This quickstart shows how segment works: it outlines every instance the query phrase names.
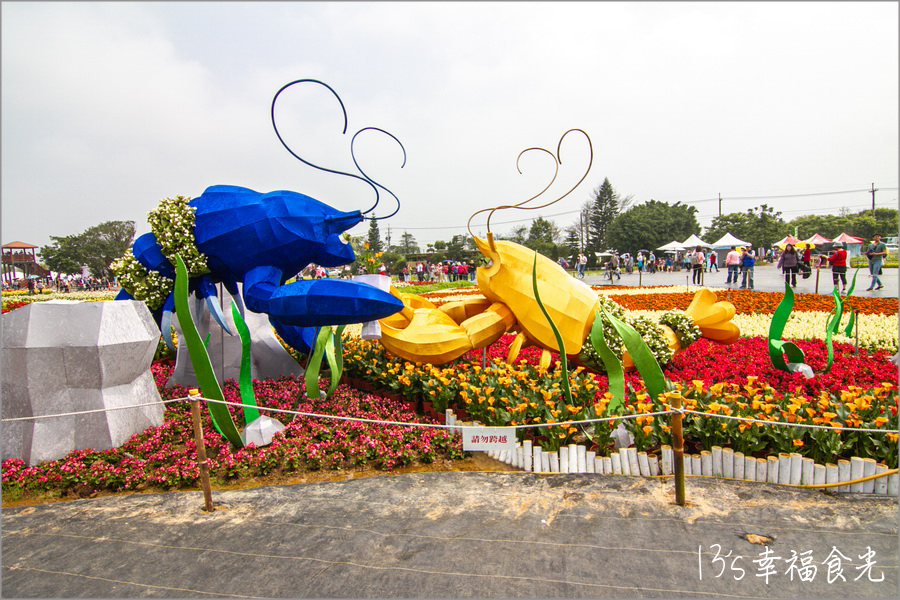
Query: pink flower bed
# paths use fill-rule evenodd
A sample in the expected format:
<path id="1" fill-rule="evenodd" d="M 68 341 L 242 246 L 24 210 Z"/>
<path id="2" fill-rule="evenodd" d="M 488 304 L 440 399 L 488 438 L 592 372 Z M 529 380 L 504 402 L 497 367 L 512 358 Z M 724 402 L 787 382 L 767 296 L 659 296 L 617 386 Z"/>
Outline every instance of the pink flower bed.
<path id="1" fill-rule="evenodd" d="M 261 413 L 287 424 L 285 430 L 275 436 L 273 443 L 264 447 L 249 446 L 236 450 L 215 430 L 207 410 L 203 409 L 204 438 L 212 477 L 222 481 L 243 477 L 263 476 L 274 472 L 350 468 L 364 465 L 385 470 L 418 462 L 429 463 L 441 458 L 462 458 L 461 439 L 439 428 L 401 427 L 300 416 L 269 412 L 264 408 L 271 408 L 348 417 L 413 422 L 426 419 L 413 414 L 401 403 L 368 394 L 340 385 L 331 399 L 312 402 L 305 398 L 303 382 L 293 378 L 282 379 L 254 381 L 254 388 Z M 62 459 L 28 467 L 19 459 L 7 459 L 1 464 L 4 496 L 15 489 L 82 494 L 98 490 L 118 491 L 157 487 L 165 489 L 197 486 L 199 479 L 189 401 L 167 404 L 164 423 L 133 436 L 122 447 L 103 451 L 76 450 Z M 161 396 L 166 400 L 187 397 L 188 388 L 183 386 L 164 387 L 174 368 L 170 362 L 156 362 L 152 367 Z M 228 380 L 223 389 L 227 401 L 240 402 L 240 391 L 236 382 Z M 242 408 L 229 407 L 237 423 L 243 423 Z"/>

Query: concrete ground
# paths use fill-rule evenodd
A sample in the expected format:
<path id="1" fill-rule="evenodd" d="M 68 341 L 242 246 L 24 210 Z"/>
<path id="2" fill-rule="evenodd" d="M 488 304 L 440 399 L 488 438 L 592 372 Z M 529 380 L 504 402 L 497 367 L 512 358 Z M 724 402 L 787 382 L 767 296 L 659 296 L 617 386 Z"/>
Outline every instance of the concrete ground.
<path id="1" fill-rule="evenodd" d="M 691 283 L 691 273 L 683 271 L 668 273 L 642 273 L 622 274 L 621 279 L 614 282 L 615 285 L 635 286 L 688 285 L 693 289 L 697 289 Z M 864 291 L 872 283 L 867 269 L 860 269 L 853 296 L 872 297 L 890 297 L 897 298 L 900 287 L 898 280 L 898 269 L 884 269 L 881 279 L 885 287 L 879 291 Z M 784 292 L 784 280 L 781 271 L 772 265 L 756 267 L 754 275 L 755 291 Z M 818 292 L 816 284 L 816 270 L 812 271 L 811 278 L 804 280 L 798 277 L 795 293 L 815 293 L 831 295 L 833 287 L 832 277 L 830 269 L 822 269 L 819 273 Z M 704 273 L 704 283 L 707 287 L 739 289 L 739 284 L 726 286 L 727 270 L 723 268 L 718 271 Z M 591 285 L 610 285 L 609 281 L 598 274 L 585 276 L 584 281 Z M 848 271 L 848 288 L 852 279 L 855 268 Z"/>
<path id="2" fill-rule="evenodd" d="M 237 597 L 256 598 L 700 598 L 897 598 L 898 589 L 898 526 L 896 498 L 840 496 L 767 484 L 688 478 L 686 507 L 675 506 L 672 479 L 566 474 L 443 472 L 380 476 L 347 481 L 214 492 L 215 511 L 205 514 L 201 492 L 133 495 L 6 509 L 2 521 L 2 596 L 20 598 Z"/>

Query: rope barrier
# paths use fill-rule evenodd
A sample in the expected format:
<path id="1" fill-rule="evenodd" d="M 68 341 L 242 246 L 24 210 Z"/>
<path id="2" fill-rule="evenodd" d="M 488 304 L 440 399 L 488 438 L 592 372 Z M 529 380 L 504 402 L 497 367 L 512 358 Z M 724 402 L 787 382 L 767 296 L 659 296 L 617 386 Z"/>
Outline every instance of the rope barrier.
<path id="1" fill-rule="evenodd" d="M 6 418 L 0 419 L 3 422 L 11 422 L 40 419 L 51 418 L 74 416 L 104 412 L 108 412 L 116 410 L 123 410 L 163 404 L 167 404 L 172 402 L 188 400 L 187 398 L 174 399 L 137 404 L 125 406 L 64 413 L 31 416 L 12 418 Z"/>
<path id="2" fill-rule="evenodd" d="M 475 428 L 477 426 L 457 425 L 448 425 L 412 422 L 403 422 L 331 415 L 316 413 L 310 413 L 280 409 L 259 407 L 259 411 L 268 411 L 309 417 L 380 424 L 417 427 L 457 429 Z M 668 411 L 638 414 L 596 419 L 558 422 L 552 423 L 499 426 L 495 428 L 512 429 L 539 428 L 557 426 L 561 426 L 630 419 L 647 416 L 653 416 L 671 414 L 675 411 Z M 197 397 L 209 402 L 238 407 L 245 406 L 240 403 Z"/>
<path id="3" fill-rule="evenodd" d="M 681 408 L 683 409 L 673 409 L 683 413 L 687 413 L 710 417 L 743 421 L 763 424 L 768 425 L 778 425 L 790 427 L 799 427 L 815 429 L 822 429 L 836 431 L 856 431 L 876 433 L 900 433 L 898 430 L 873 429 L 825 426 L 811 424 L 793 423 L 789 423 L 778 421 L 768 421 L 749 418 L 700 412 Z"/>

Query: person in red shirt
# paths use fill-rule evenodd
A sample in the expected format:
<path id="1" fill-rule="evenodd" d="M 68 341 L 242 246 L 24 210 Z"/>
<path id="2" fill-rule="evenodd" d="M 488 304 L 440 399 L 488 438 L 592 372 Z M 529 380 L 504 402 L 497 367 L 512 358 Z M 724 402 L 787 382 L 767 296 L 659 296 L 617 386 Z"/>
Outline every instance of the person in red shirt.
<path id="1" fill-rule="evenodd" d="M 827 260 L 831 263 L 832 269 L 832 275 L 834 286 L 837 287 L 840 278 L 841 284 L 841 293 L 846 293 L 847 252 L 843 248 L 843 244 L 836 241 L 833 245 L 833 252 L 827 256 Z"/>

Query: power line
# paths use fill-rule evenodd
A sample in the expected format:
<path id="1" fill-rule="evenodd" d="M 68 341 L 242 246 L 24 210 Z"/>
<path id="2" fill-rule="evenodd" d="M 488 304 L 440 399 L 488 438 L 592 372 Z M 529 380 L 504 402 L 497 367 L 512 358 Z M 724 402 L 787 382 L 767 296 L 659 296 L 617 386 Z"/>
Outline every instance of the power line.
<path id="1" fill-rule="evenodd" d="M 785 194 L 750 196 L 721 196 L 684 201 L 676 201 L 686 205 L 691 205 L 709 202 L 748 200 L 758 200 L 838 195 L 851 193 L 870 192 L 870 188 L 860 188 L 860 189 L 794 194 Z M 467 225 L 447 225 L 443 226 L 421 227 L 395 227 L 396 229 L 409 230 L 431 230 L 464 229 Z M 495 222 L 496 225 L 506 225 L 532 221 L 537 217 L 533 217 L 506 221 Z M 538 215 L 545 218 L 581 213 L 580 209 L 545 215 Z M 792 211 L 782 211 L 783 213 L 814 212 L 815 209 L 801 209 Z M 894 187 L 881 187 L 879 191 L 896 191 L 900 188 Z M 869 206 L 855 205 L 847 208 L 865 208 Z M 833 208 L 821 208 L 817 210 L 837 210 Z M 709 215 L 698 215 L 699 218 L 705 218 Z M 888 208 L 886 205 L 880 208 Z M 665 199 L 660 201 L 667 202 Z"/>

